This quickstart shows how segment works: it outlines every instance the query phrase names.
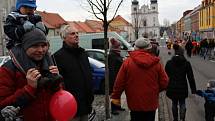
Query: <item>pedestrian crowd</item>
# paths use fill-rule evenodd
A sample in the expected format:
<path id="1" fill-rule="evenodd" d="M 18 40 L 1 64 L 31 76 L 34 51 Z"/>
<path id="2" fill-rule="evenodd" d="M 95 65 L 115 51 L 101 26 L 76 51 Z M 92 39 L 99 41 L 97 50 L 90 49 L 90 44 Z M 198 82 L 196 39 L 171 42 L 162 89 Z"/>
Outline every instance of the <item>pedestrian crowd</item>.
<path id="1" fill-rule="evenodd" d="M 47 38 L 48 30 L 42 21 L 41 17 L 34 13 L 37 7 L 36 0 L 16 0 L 16 10 L 10 13 L 7 17 L 4 27 L 4 31 L 8 39 L 7 48 L 12 59 L 0 67 L 0 105 L 1 113 L 0 120 L 4 121 L 56 121 L 55 116 L 50 112 L 50 108 L 54 108 L 49 106 L 53 96 L 60 90 L 64 90 L 73 95 L 77 103 L 77 111 L 74 117 L 71 116 L 63 119 L 70 121 L 96 121 L 96 113 L 92 106 L 94 100 L 94 96 L 91 67 L 85 49 L 79 46 L 79 36 L 76 28 L 68 25 L 63 26 L 60 31 L 60 35 L 63 43 L 61 48 L 51 56 L 49 52 L 49 44 Z M 108 54 L 109 86 L 109 93 L 111 100 L 111 114 L 118 115 L 120 111 L 125 111 L 121 106 L 121 96 L 124 91 L 125 93 L 130 114 L 131 121 L 155 121 L 155 114 L 158 107 L 159 99 L 159 93 L 166 90 L 166 95 L 172 100 L 172 110 L 174 121 L 185 121 L 186 115 L 186 99 L 188 96 L 188 85 L 190 86 L 192 94 L 197 94 L 205 98 L 205 114 L 206 121 L 213 121 L 215 114 L 215 81 L 208 82 L 207 90 L 197 90 L 191 64 L 185 57 L 183 48 L 177 44 L 173 44 L 174 54 L 167 62 L 164 68 L 160 61 L 158 44 L 154 41 L 151 41 L 147 38 L 140 38 L 135 41 L 133 51 L 129 51 L 129 57 L 123 58 L 120 54 L 121 44 L 116 38 L 110 38 L 109 42 L 110 50 Z M 204 56 L 209 53 L 211 59 L 215 44 L 214 40 L 210 40 L 208 44 L 206 39 L 200 42 L 199 51 L 197 48 L 198 44 L 188 40 L 185 47 L 188 57 L 193 53 Z M 171 44 L 167 44 L 168 48 L 171 48 Z M 59 114 L 66 113 L 59 110 Z"/>

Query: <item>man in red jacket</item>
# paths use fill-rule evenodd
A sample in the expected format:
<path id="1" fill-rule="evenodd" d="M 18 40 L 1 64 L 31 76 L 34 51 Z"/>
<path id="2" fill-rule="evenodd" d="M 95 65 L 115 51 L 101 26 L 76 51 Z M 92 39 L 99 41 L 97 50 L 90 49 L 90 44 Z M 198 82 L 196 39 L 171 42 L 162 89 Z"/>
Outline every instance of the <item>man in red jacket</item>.
<path id="1" fill-rule="evenodd" d="M 168 84 L 168 79 L 167 75 L 164 70 L 162 65 L 159 63 L 160 59 L 150 53 L 150 48 L 151 50 L 152 46 L 149 40 L 145 38 L 139 38 L 135 43 L 135 50 L 129 53 L 130 56 L 124 61 L 118 73 L 111 98 L 112 98 L 112 103 L 116 105 L 120 105 L 120 98 L 123 91 L 125 91 L 125 93 L 127 98 L 128 108 L 132 111 L 130 112 L 131 120 L 132 121 L 154 121 L 155 119 L 155 112 L 158 107 L 159 96 L 159 92 L 165 90 Z"/>
<path id="2" fill-rule="evenodd" d="M 53 80 L 42 78 L 46 77 L 44 68 L 47 68 L 44 63 L 47 63 L 44 57 L 48 51 L 48 43 L 45 34 L 39 29 L 36 28 L 31 31 L 27 33 L 23 36 L 22 41 L 23 50 L 27 55 L 37 66 L 36 68 L 32 68 L 28 70 L 26 74 L 22 71 L 16 66 L 19 66 L 17 62 L 13 60 L 13 61 L 10 60 L 6 63 L 0 68 L 0 109 L 6 108 L 6 110 L 2 110 L 3 117 L 8 118 L 14 118 L 9 116 L 15 116 L 17 112 L 18 117 L 20 117 L 25 121 L 55 121 L 51 116 L 49 112 L 49 104 L 51 97 L 59 88 L 60 80 Z M 58 74 L 58 68 L 55 66 L 50 66 L 48 71 L 54 74 Z"/>

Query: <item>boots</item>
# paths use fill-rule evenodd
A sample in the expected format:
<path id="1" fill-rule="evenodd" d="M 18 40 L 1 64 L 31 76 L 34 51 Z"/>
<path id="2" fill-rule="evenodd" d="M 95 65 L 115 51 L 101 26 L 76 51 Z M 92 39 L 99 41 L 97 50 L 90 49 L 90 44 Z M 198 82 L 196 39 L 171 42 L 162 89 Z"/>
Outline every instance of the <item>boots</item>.
<path id="1" fill-rule="evenodd" d="M 181 107 L 180 110 L 180 121 L 185 121 L 186 112 L 186 108 L 185 107 Z"/>

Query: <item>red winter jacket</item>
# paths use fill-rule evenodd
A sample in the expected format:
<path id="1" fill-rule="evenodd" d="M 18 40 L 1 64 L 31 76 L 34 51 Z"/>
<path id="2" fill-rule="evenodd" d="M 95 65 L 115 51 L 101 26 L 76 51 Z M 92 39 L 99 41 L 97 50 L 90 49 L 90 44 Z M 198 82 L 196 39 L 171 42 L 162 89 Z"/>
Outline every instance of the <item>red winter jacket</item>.
<path id="1" fill-rule="evenodd" d="M 24 121 L 55 121 L 51 116 L 49 112 L 49 102 L 52 94 L 50 90 L 44 89 L 36 89 L 27 84 L 27 81 L 25 75 L 19 71 L 17 69 L 13 64 L 12 61 L 8 61 L 3 67 L 0 67 L 0 107 L 1 109 L 9 105 L 18 106 L 22 107 L 21 108 L 20 113 L 19 112 L 18 116 L 23 116 Z"/>
<path id="2" fill-rule="evenodd" d="M 118 73 L 111 98 L 114 99 L 120 99 L 120 97 L 123 91 L 125 91 L 126 96 L 129 109 L 132 111 L 152 111 L 156 110 L 158 106 L 159 96 L 159 92 L 167 88 L 168 82 L 168 78 L 162 66 L 159 62 L 159 58 L 148 53 L 143 50 L 137 50 L 129 53 L 130 55 L 123 63 Z"/>

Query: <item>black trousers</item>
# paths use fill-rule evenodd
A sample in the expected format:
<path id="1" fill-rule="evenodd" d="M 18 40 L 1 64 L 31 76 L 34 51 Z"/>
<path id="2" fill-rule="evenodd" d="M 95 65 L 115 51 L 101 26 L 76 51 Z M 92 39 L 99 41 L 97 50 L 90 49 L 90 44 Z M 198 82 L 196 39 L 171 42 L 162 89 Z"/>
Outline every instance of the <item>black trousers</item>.
<path id="1" fill-rule="evenodd" d="M 130 112 L 131 120 L 132 121 L 155 121 L 155 111 L 132 111 Z"/>
<path id="2" fill-rule="evenodd" d="M 214 102 L 212 103 L 206 101 L 205 105 L 204 103 L 205 111 L 205 120 L 208 121 L 214 121 L 215 113 L 215 103 Z"/>

